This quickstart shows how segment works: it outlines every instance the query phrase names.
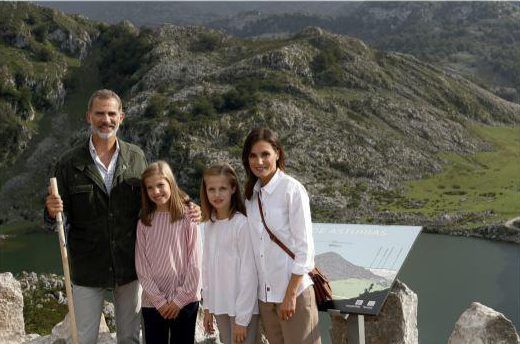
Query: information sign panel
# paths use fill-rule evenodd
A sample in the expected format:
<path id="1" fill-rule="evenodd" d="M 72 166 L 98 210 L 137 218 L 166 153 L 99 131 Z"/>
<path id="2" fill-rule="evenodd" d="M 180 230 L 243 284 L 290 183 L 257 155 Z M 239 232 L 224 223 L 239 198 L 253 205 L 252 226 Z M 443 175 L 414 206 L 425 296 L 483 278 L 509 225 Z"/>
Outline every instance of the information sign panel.
<path id="1" fill-rule="evenodd" d="M 315 249 L 315 265 L 330 279 L 333 293 L 333 301 L 329 308 L 338 310 L 343 313 L 377 315 L 385 300 L 399 271 L 412 247 L 422 228 L 417 226 L 395 226 L 313 223 L 313 230 Z"/>

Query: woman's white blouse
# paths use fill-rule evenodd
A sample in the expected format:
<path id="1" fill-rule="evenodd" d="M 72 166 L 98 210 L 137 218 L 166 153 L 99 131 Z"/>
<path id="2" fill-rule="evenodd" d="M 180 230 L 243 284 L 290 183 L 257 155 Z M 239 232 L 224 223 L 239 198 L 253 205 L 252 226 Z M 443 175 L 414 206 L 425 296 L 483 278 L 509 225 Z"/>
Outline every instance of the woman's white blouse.
<path id="1" fill-rule="evenodd" d="M 248 219 L 251 229 L 250 233 L 258 272 L 258 297 L 262 302 L 282 303 L 290 278 L 291 274 L 304 275 L 303 280 L 298 289 L 298 295 L 313 283 L 308 274 L 314 267 L 314 246 L 312 234 L 312 222 L 308 195 L 303 185 L 293 178 L 278 169 L 268 184 L 262 187 L 259 180 L 255 185 L 252 200 L 246 200 Z M 259 210 L 257 196 L 259 192 L 265 220 L 269 229 L 296 255 L 294 260 L 274 242 L 270 238 L 263 225 Z"/>
<path id="2" fill-rule="evenodd" d="M 232 219 L 209 221 L 205 222 L 203 229 L 204 236 L 202 276 L 203 284 L 202 289 L 203 306 L 215 315 L 224 314 L 235 317 L 235 323 L 242 326 L 247 326 L 250 321 L 252 314 L 258 314 L 257 290 L 258 282 L 257 274 L 249 231 L 249 227 L 246 216 L 236 212 Z"/>

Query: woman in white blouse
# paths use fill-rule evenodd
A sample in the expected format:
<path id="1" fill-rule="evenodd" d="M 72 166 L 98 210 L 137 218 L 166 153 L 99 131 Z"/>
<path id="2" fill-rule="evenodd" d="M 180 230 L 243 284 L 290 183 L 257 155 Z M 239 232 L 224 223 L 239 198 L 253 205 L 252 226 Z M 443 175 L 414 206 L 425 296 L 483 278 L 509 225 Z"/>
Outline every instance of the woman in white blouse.
<path id="1" fill-rule="evenodd" d="M 245 190 L 246 206 L 259 282 L 258 294 L 260 314 L 269 344 L 288 343 L 316 344 L 321 342 L 318 326 L 318 314 L 312 282 L 308 274 L 314 267 L 314 248 L 312 234 L 312 226 L 309 199 L 305 188 L 295 179 L 285 174 L 285 155 L 276 134 L 267 128 L 256 128 L 250 132 L 245 141 L 242 153 L 242 161 L 247 174 Z M 294 253 L 294 259 L 270 238 L 265 226 L 276 236 L 281 243 Z M 262 208 L 264 222 L 259 209 Z"/>

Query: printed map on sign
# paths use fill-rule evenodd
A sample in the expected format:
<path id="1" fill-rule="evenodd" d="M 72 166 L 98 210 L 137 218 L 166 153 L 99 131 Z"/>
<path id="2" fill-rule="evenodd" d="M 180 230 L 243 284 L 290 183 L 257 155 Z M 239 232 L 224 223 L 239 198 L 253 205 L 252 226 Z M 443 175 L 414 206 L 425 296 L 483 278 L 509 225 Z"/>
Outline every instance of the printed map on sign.
<path id="1" fill-rule="evenodd" d="M 377 315 L 380 310 L 402 265 L 421 231 L 421 227 L 411 226 L 396 226 L 333 224 L 313 223 L 315 250 L 315 264 L 328 278 L 331 283 L 333 294 L 333 301 L 329 308 L 338 310 L 345 313 Z"/>

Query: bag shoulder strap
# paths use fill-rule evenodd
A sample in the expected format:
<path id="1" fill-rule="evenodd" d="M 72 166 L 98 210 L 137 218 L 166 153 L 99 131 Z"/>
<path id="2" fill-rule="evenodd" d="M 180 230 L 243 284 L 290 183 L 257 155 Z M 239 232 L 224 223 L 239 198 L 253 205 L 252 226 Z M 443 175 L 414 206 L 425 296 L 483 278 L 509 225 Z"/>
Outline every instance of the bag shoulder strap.
<path id="1" fill-rule="evenodd" d="M 266 224 L 263 212 L 262 204 L 260 198 L 260 193 L 257 193 L 258 203 L 260 215 L 263 223 L 264 227 L 268 233 L 271 240 L 274 242 L 294 260 L 295 256 L 293 252 L 282 242 L 273 234 Z"/>

